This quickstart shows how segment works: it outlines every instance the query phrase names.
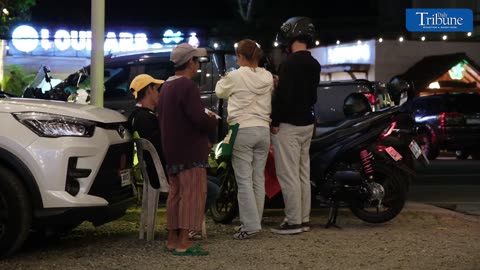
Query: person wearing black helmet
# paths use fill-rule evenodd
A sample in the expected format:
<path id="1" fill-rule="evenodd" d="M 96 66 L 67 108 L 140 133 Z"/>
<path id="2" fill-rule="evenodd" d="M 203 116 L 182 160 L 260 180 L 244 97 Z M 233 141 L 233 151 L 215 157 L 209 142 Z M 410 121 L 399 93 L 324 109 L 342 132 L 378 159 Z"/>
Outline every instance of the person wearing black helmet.
<path id="1" fill-rule="evenodd" d="M 294 17 L 289 19 L 281 26 L 278 38 L 280 42 L 285 48 L 288 55 L 279 67 L 278 77 L 278 85 L 272 97 L 271 129 L 276 171 L 283 195 L 285 207 L 285 219 L 279 227 L 271 229 L 273 233 L 282 234 L 296 234 L 310 230 L 311 193 L 310 188 L 310 166 L 309 149 L 313 132 L 315 118 L 313 112 L 313 107 L 317 99 L 316 91 L 320 78 L 321 67 L 318 61 L 313 57 L 308 49 L 312 42 L 315 35 L 315 28 L 310 18 L 306 17 Z"/>

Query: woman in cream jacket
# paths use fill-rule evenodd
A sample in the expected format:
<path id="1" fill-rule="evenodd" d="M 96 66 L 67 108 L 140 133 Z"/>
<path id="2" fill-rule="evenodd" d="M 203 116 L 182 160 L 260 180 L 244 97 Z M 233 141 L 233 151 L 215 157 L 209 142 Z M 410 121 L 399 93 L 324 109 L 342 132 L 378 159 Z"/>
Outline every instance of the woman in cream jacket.
<path id="1" fill-rule="evenodd" d="M 265 194 L 265 184 L 264 171 L 270 145 L 270 128 L 271 99 L 274 86 L 272 73 L 258 66 L 259 62 L 264 55 L 260 47 L 254 40 L 246 39 L 239 42 L 236 50 L 237 60 L 240 68 L 229 73 L 217 82 L 215 90 L 219 98 L 228 99 L 228 116 L 227 121 L 230 125 L 238 123 L 239 128 L 233 148 L 232 162 L 238 187 L 238 199 L 241 225 L 234 235 L 235 239 L 241 240 L 251 238 L 261 230 L 261 221 L 263 213 Z"/>

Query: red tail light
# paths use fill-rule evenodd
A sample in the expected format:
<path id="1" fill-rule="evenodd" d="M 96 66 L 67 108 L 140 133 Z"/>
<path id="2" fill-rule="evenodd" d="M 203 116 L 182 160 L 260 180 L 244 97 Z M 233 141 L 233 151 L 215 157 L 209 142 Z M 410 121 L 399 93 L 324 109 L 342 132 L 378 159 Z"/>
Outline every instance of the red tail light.
<path id="1" fill-rule="evenodd" d="M 444 112 L 440 114 L 440 122 L 441 128 L 445 128 L 445 126 L 459 125 L 463 124 L 464 120 L 464 115 L 458 112 Z"/>
<path id="2" fill-rule="evenodd" d="M 392 122 L 390 126 L 384 130 L 382 134 L 381 133 L 380 138 L 384 138 L 390 136 L 391 134 L 394 130 L 396 126 L 397 122 L 395 121 L 393 122 Z"/>
<path id="3" fill-rule="evenodd" d="M 369 93 L 365 93 L 364 92 L 365 98 L 366 96 L 369 101 L 371 105 L 377 104 L 376 103 L 376 98 L 374 94 Z"/>

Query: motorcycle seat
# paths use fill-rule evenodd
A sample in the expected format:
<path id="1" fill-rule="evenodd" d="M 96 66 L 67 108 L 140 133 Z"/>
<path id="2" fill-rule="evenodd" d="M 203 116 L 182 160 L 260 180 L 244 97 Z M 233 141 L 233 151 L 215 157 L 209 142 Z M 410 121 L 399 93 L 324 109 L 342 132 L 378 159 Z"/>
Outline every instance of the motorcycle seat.
<path id="1" fill-rule="evenodd" d="M 333 145 L 337 143 L 342 141 L 343 138 L 354 136 L 361 135 L 364 130 L 368 129 L 376 122 L 382 122 L 397 110 L 395 109 L 391 109 L 373 113 L 372 113 L 359 117 L 347 119 L 339 122 L 337 125 L 328 127 L 320 126 L 317 134 L 317 129 L 311 142 L 311 151 L 316 151 Z"/>
<path id="2" fill-rule="evenodd" d="M 336 121 L 322 123 L 315 126 L 313 138 L 321 137 L 327 135 L 327 134 L 336 130 L 343 129 L 347 127 L 353 126 L 355 124 L 364 120 L 364 117 L 360 117 L 356 118 L 353 118 Z"/>

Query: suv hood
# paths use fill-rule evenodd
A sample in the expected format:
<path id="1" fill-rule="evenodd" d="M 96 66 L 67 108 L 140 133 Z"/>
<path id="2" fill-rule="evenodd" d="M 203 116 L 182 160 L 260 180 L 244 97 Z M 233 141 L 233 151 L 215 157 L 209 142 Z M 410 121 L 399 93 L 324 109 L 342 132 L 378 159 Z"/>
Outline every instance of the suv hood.
<path id="1" fill-rule="evenodd" d="M 110 109 L 102 108 L 90 105 L 78 104 L 60 101 L 43 100 L 19 98 L 6 98 L 4 99 L 0 99 L 0 113 L 31 112 L 43 112 L 80 118 L 103 123 L 110 123 L 123 122 L 127 121 L 126 117 L 116 111 Z"/>

